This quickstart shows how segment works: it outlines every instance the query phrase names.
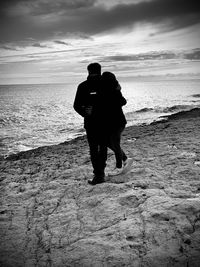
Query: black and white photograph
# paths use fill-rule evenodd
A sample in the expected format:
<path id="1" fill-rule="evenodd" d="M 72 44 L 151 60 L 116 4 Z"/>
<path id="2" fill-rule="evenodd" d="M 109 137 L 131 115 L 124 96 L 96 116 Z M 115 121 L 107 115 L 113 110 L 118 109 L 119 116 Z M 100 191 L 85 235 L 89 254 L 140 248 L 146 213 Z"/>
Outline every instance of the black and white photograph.
<path id="1" fill-rule="evenodd" d="M 200 0 L 1 0 L 0 5 L 0 267 L 200 267 Z"/>

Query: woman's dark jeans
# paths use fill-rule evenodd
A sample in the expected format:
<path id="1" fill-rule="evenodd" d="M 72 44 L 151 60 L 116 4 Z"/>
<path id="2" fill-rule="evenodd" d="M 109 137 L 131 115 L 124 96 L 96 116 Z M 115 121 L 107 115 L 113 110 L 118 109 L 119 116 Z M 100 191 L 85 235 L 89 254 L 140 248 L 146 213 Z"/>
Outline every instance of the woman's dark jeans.
<path id="1" fill-rule="evenodd" d="M 120 143 L 121 139 L 121 135 L 125 127 L 121 127 L 117 129 L 111 131 L 109 135 L 108 146 L 114 152 L 116 160 L 116 168 L 121 168 L 122 166 L 122 161 L 125 161 L 127 158 L 126 154 L 124 152 L 121 148 Z"/>

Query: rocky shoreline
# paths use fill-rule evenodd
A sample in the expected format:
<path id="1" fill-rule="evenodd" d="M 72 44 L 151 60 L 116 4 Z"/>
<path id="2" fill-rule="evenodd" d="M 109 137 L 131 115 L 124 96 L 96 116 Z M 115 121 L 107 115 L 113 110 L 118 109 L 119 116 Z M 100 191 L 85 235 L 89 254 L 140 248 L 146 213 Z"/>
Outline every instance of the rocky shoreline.
<path id="1" fill-rule="evenodd" d="M 41 266 L 63 267 L 70 266 L 127 266 L 140 267 L 153 266 L 200 267 L 200 116 L 200 109 L 170 115 L 168 119 L 148 125 L 127 127 L 122 138 L 122 145 L 127 154 L 134 157 L 133 169 L 127 174 L 107 179 L 106 183 L 100 184 L 93 187 L 86 182 L 92 177 L 92 170 L 89 157 L 87 141 L 85 137 L 79 137 L 72 141 L 53 146 L 44 147 L 12 155 L 0 161 L 1 174 L 0 237 L 0 266 L 4 267 Z M 107 170 L 114 164 L 114 155 L 109 151 Z"/>

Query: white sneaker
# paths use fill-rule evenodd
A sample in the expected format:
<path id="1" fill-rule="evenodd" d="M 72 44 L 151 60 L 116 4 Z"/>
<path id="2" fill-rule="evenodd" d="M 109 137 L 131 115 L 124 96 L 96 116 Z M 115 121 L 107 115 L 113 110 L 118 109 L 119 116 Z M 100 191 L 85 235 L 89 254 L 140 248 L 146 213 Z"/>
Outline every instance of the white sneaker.
<path id="1" fill-rule="evenodd" d="M 111 170 L 108 174 L 108 176 L 113 176 L 120 175 L 122 173 L 123 169 L 123 167 L 121 168 L 115 168 L 112 172 Z"/>
<path id="2" fill-rule="evenodd" d="M 130 171 L 131 170 L 134 159 L 132 158 L 128 158 L 125 162 L 124 169 L 123 167 L 123 172 L 122 173 L 124 174 Z"/>
<path id="3" fill-rule="evenodd" d="M 124 162 L 123 160 L 123 165 L 124 167 L 129 164 L 130 164 L 131 161 L 132 163 L 132 158 L 127 158 Z"/>

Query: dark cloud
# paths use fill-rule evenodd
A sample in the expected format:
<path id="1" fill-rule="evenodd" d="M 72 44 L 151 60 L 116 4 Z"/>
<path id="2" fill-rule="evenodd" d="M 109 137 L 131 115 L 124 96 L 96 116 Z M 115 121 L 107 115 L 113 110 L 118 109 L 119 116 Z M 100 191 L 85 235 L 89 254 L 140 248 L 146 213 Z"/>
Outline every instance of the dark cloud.
<path id="1" fill-rule="evenodd" d="M 196 49 L 190 52 L 186 53 L 185 52 L 184 58 L 191 60 L 200 60 L 200 49 Z"/>
<path id="2" fill-rule="evenodd" d="M 176 57 L 176 54 L 175 54 L 171 52 L 163 52 L 161 53 L 157 52 L 154 52 L 150 53 L 144 53 L 136 55 L 118 55 L 106 57 L 103 58 L 102 61 L 133 61 L 150 60 L 167 59 L 172 59 Z"/>
<path id="3" fill-rule="evenodd" d="M 90 35 L 83 32 L 76 32 L 74 33 L 68 33 L 67 36 L 73 39 L 84 39 L 93 40 L 93 39 Z"/>
<path id="4" fill-rule="evenodd" d="M 15 51 L 19 51 L 19 49 L 17 49 L 17 48 L 5 45 L 0 45 L 0 49 L 8 50 Z"/>
<path id="5" fill-rule="evenodd" d="M 1 1 L 0 7 L 1 13 L 0 19 L 1 29 L 1 43 L 21 41 L 31 37 L 37 40 L 45 40 L 55 38 L 57 31 L 63 36 L 78 33 L 87 36 L 126 27 L 130 27 L 138 22 L 144 22 L 159 23 L 165 21 L 170 22 L 170 30 L 188 26 L 200 22 L 200 0 L 158 0 L 146 1 L 138 3 L 124 4 L 116 5 L 109 9 L 107 9 L 103 6 L 94 5 L 95 0 L 60 0 L 56 1 L 52 0 L 47 1 L 41 0 L 18 1 L 14 0 L 12 1 Z"/>
<path id="6" fill-rule="evenodd" d="M 7 8 L 11 6 L 15 5 L 22 2 L 25 2 L 25 1 L 22 0 L 8 0 L 4 1 L 0 1 L 0 7 L 1 11 L 3 8 Z M 27 2 L 31 2 L 33 0 L 26 0 L 26 1 Z"/>
<path id="7" fill-rule="evenodd" d="M 50 48 L 46 45 L 44 45 L 39 43 L 35 43 L 31 46 L 39 48 Z"/>
<path id="8" fill-rule="evenodd" d="M 46 1 L 38 0 L 38 4 L 33 7 L 35 8 L 32 8 L 32 12 L 35 14 L 46 14 L 65 11 L 69 11 L 78 9 L 92 7 L 95 2 L 95 0 L 55 0 L 57 1 L 53 0 Z"/>
<path id="9" fill-rule="evenodd" d="M 200 48 L 196 49 L 194 49 L 190 51 L 187 51 L 176 53 L 170 51 L 156 52 L 143 53 L 130 55 L 117 55 L 100 58 L 99 61 L 104 62 L 118 62 L 133 61 L 152 60 L 163 60 L 174 59 L 178 59 L 182 58 L 192 60 L 199 60 L 200 58 Z"/>
<path id="10" fill-rule="evenodd" d="M 153 1 L 143 2 L 136 4 L 118 5 L 109 10 L 100 9 L 95 9 L 92 14 L 88 14 L 88 16 L 84 19 L 88 21 L 86 25 L 87 31 L 93 33 L 97 33 L 122 27 L 126 27 L 131 26 L 135 23 L 140 22 L 152 22 L 156 23 L 163 22 L 163 20 L 168 20 L 172 28 L 179 28 L 183 27 L 200 22 L 200 0 L 151 0 Z M 80 25 L 84 25 L 84 23 Z"/>
<path id="11" fill-rule="evenodd" d="M 64 45 L 68 45 L 66 46 L 70 45 L 70 44 L 63 41 L 57 40 L 55 40 L 54 43 Z"/>
<path id="12" fill-rule="evenodd" d="M 85 8 L 93 6 L 96 0 L 47 0 L 49 1 L 43 0 L 7 0 L 5 1 L 1 1 L 0 4 L 0 10 L 5 10 L 9 11 L 15 9 L 22 12 L 26 10 L 27 13 L 36 15 L 41 14 L 45 14 L 54 13 L 58 11 L 65 10 L 77 9 L 81 8 Z"/>

